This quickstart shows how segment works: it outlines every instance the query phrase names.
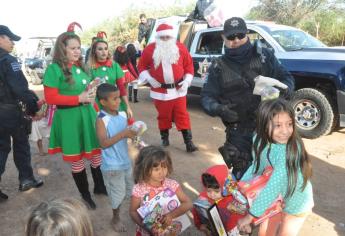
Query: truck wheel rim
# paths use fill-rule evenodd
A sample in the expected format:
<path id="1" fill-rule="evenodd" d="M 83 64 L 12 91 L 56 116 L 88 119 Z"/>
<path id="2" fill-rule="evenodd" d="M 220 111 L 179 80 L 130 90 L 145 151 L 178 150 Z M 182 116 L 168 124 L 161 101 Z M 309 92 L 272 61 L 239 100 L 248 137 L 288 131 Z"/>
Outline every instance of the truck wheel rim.
<path id="1" fill-rule="evenodd" d="M 301 101 L 297 103 L 294 107 L 296 124 L 299 128 L 306 130 L 311 130 L 318 126 L 320 122 L 321 117 L 319 116 L 321 115 L 319 111 L 318 106 L 313 102 L 309 100 L 301 100 Z"/>

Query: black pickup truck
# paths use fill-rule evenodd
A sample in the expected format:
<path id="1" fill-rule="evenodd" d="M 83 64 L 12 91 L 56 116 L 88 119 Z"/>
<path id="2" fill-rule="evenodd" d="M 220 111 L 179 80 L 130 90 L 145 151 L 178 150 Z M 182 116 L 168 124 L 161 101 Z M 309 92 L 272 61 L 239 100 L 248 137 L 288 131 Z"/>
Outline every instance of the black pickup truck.
<path id="1" fill-rule="evenodd" d="M 295 117 L 297 126 L 301 135 L 307 138 L 316 138 L 322 135 L 326 135 L 340 127 L 345 127 L 345 49 L 328 47 L 310 35 L 296 28 L 272 23 L 253 21 L 247 21 L 248 33 L 250 41 L 259 40 L 262 46 L 274 50 L 276 56 L 285 67 L 294 76 L 296 83 L 296 90 L 293 99 L 293 104 L 295 111 Z M 195 73 L 189 93 L 199 94 L 207 74 L 207 69 L 211 62 L 213 57 L 219 57 L 223 52 L 223 41 L 221 37 L 222 27 L 212 28 L 207 28 L 207 24 L 197 23 L 193 22 L 180 25 L 179 35 L 181 40 L 189 49 L 194 61 Z"/>

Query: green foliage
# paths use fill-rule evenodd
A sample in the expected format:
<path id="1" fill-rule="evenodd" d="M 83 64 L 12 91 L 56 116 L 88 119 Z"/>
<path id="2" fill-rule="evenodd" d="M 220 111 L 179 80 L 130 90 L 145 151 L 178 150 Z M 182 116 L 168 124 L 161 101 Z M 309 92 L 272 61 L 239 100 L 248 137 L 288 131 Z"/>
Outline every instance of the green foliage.
<path id="1" fill-rule="evenodd" d="M 112 19 L 108 19 L 86 31 L 81 35 L 82 45 L 90 45 L 92 37 L 96 35 L 98 31 L 106 31 L 108 38 L 108 42 L 110 50 L 114 51 L 117 46 L 124 45 L 131 42 L 135 42 L 137 39 L 139 19 L 139 15 L 142 13 L 146 14 L 147 18 L 158 18 L 171 16 L 176 15 L 188 15 L 194 8 L 196 2 L 187 1 L 187 3 L 181 4 L 175 4 L 174 6 L 164 7 L 156 7 L 148 6 L 146 10 L 146 8 L 140 8 L 133 5 L 129 6 L 121 15 Z"/>
<path id="2" fill-rule="evenodd" d="M 330 46 L 340 45 L 345 46 L 345 11 L 338 9 L 323 9 L 318 11 L 311 17 L 301 22 L 298 26 L 308 32 L 314 36 L 318 38 L 326 44 Z"/>
<path id="3" fill-rule="evenodd" d="M 294 26 L 306 31 L 310 34 L 320 39 L 321 41 L 330 46 L 339 45 L 345 45 L 345 5 L 344 0 L 258 0 L 259 4 L 251 9 L 246 18 L 253 20 L 258 20 L 271 21 L 282 24 Z"/>
<path id="4" fill-rule="evenodd" d="M 259 4 L 255 7 L 252 8 L 248 17 L 263 20 L 274 21 L 278 23 L 289 25 L 295 25 L 303 19 L 312 13 L 321 6 L 327 2 L 327 0 L 259 0 Z"/>

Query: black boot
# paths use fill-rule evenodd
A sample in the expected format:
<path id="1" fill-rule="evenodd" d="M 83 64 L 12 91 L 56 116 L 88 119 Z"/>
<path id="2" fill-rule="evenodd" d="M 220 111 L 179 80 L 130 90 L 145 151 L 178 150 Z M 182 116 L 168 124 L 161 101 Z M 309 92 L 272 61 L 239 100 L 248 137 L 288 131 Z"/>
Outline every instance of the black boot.
<path id="1" fill-rule="evenodd" d="M 184 139 L 184 143 L 186 144 L 186 151 L 189 152 L 193 152 L 199 149 L 196 147 L 192 141 L 192 135 L 191 130 L 182 130 L 182 134 Z"/>
<path id="2" fill-rule="evenodd" d="M 92 210 L 96 208 L 96 204 L 95 203 L 92 199 L 88 188 L 88 182 L 85 168 L 84 170 L 78 173 L 72 173 L 73 178 L 76 184 L 78 189 L 81 194 L 82 198 Z"/>
<path id="3" fill-rule="evenodd" d="M 132 101 L 132 94 L 133 86 L 128 86 L 128 99 L 131 103 Z"/>
<path id="4" fill-rule="evenodd" d="M 134 101 L 134 103 L 138 103 L 139 101 L 137 99 L 138 89 L 133 89 Z"/>
<path id="5" fill-rule="evenodd" d="M 94 193 L 97 194 L 102 194 L 107 195 L 106 187 L 105 187 L 102 174 L 99 166 L 96 168 L 92 168 L 91 166 L 91 171 L 94 182 Z"/>
<path id="6" fill-rule="evenodd" d="M 0 202 L 2 202 L 8 199 L 8 196 L 5 194 L 0 190 Z"/>
<path id="7" fill-rule="evenodd" d="M 167 147 L 165 146 L 169 146 L 169 138 L 168 140 L 169 136 L 169 131 L 168 129 L 166 130 L 161 130 L 160 133 L 161 134 L 162 146 Z"/>

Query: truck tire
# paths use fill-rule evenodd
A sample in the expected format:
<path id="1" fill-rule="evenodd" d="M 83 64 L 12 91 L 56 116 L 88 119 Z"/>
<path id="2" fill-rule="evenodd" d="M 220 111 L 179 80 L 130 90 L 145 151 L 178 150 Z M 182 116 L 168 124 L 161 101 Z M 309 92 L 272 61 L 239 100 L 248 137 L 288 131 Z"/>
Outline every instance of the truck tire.
<path id="1" fill-rule="evenodd" d="M 304 88 L 295 92 L 295 93 L 292 99 L 292 105 L 295 112 L 295 120 L 297 129 L 300 135 L 305 138 L 314 139 L 319 137 L 330 133 L 334 127 L 334 122 L 336 121 L 332 103 L 330 101 L 332 100 L 327 98 L 327 95 L 316 89 L 308 88 Z"/>

